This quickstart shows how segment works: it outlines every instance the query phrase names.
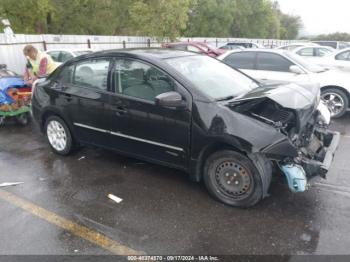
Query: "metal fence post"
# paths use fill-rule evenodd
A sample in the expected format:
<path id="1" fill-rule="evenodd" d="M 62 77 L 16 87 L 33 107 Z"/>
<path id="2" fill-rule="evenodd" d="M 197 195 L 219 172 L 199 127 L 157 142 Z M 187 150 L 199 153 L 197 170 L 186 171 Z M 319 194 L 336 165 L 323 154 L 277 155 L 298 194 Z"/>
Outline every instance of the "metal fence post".
<path id="1" fill-rule="evenodd" d="M 91 43 L 90 39 L 87 39 L 87 43 L 89 50 L 91 47 Z"/>
<path id="2" fill-rule="evenodd" d="M 45 39 L 43 42 L 43 47 L 44 51 L 47 51 L 47 45 Z"/>
<path id="3" fill-rule="evenodd" d="M 151 46 L 150 39 L 147 39 L 147 47 L 150 48 Z"/>
<path id="4" fill-rule="evenodd" d="M 122 41 L 123 47 L 124 50 L 126 48 L 126 44 L 125 40 Z"/>

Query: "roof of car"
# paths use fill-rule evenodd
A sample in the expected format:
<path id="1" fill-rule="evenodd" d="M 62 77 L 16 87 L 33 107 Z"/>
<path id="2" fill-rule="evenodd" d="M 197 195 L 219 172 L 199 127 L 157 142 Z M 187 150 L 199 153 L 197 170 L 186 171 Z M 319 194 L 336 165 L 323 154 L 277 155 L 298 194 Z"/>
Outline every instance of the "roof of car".
<path id="1" fill-rule="evenodd" d="M 61 48 L 57 48 L 53 49 L 49 49 L 44 52 L 60 51 L 76 52 L 77 51 L 89 51 L 93 52 L 94 50 L 86 48 L 84 49 L 85 48 L 77 49 Z"/>
<path id="2" fill-rule="evenodd" d="M 184 51 L 180 50 L 159 48 L 131 48 L 129 49 L 119 49 L 107 50 L 96 52 L 92 54 L 84 55 L 87 56 L 92 56 L 95 54 L 111 55 L 116 54 L 131 54 L 140 56 L 144 57 L 161 59 L 165 59 L 178 57 L 198 55 L 198 54 L 191 52 Z"/>

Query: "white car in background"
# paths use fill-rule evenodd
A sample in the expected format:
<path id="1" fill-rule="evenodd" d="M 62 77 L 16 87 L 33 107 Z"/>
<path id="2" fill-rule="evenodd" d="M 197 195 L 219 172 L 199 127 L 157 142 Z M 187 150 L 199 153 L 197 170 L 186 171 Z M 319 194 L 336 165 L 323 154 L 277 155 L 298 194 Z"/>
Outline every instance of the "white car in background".
<path id="1" fill-rule="evenodd" d="M 281 83 L 295 83 L 304 86 L 319 84 L 321 89 L 321 97 L 327 106 L 333 117 L 340 117 L 349 109 L 350 87 L 350 80 L 349 75 L 343 72 L 335 70 L 330 70 L 312 63 L 293 53 L 285 50 L 257 49 L 251 49 L 239 51 L 229 51 L 218 57 L 218 59 L 235 68 L 239 69 L 248 75 L 263 83 L 267 84 L 276 82 Z"/>
<path id="2" fill-rule="evenodd" d="M 297 48 L 307 46 L 318 46 L 320 45 L 310 42 L 301 42 L 297 43 L 294 43 L 286 45 L 280 46 L 274 49 L 280 49 L 285 50 L 292 51 Z"/>
<path id="3" fill-rule="evenodd" d="M 45 53 L 51 56 L 51 57 L 56 63 L 61 64 L 73 58 L 81 55 L 88 54 L 93 52 L 93 50 L 89 49 L 49 49 L 51 50 L 47 50 Z"/>
<path id="4" fill-rule="evenodd" d="M 319 65 L 320 65 L 329 69 L 337 69 L 345 72 L 350 73 L 350 48 L 346 48 L 348 49 L 343 49 L 332 53 L 328 55 L 318 59 L 317 59 L 313 61 Z M 350 79 L 350 75 L 349 73 L 349 77 Z"/>
<path id="5" fill-rule="evenodd" d="M 321 60 L 318 58 L 321 58 L 331 54 L 331 53 L 335 52 L 335 49 L 325 46 L 302 46 L 294 49 L 292 52 L 306 59 L 311 59 L 309 60 L 316 62 Z"/>

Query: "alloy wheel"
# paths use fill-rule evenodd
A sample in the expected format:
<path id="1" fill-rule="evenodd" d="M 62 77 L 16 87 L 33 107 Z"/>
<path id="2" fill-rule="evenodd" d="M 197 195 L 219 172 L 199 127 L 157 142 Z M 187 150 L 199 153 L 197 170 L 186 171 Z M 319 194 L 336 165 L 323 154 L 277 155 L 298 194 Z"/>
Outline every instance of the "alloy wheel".
<path id="1" fill-rule="evenodd" d="M 66 148 L 67 144 L 67 135 L 65 130 L 63 126 L 57 121 L 53 120 L 49 122 L 47 126 L 47 136 L 50 143 L 53 148 L 58 151 L 62 151 Z"/>
<path id="2" fill-rule="evenodd" d="M 322 94 L 322 99 L 325 103 L 330 111 L 332 117 L 333 116 L 337 115 L 340 113 L 344 110 L 344 106 L 345 104 L 344 100 L 339 94 L 331 92 L 324 92 L 326 93 Z"/>

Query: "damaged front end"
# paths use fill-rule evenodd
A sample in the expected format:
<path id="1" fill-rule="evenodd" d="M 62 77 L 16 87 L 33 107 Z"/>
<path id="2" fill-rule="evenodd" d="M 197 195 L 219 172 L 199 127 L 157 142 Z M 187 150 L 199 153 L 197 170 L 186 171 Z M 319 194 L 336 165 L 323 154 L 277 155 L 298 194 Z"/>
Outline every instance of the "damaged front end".
<path id="1" fill-rule="evenodd" d="M 280 133 L 284 135 L 284 139 L 279 140 L 263 149 L 262 152 L 272 161 L 276 164 L 285 175 L 291 192 L 304 192 L 307 188 L 308 182 L 312 177 L 319 176 L 325 178 L 333 160 L 335 152 L 339 143 L 340 137 L 339 133 L 328 130 L 328 126 L 330 122 L 330 113 L 324 104 L 320 101 L 319 88 L 312 90 L 307 90 L 301 87 L 289 84 L 291 85 L 273 86 L 265 87 L 249 93 L 236 99 L 230 104 L 230 108 L 237 112 L 244 114 L 257 120 L 268 124 Z"/>

